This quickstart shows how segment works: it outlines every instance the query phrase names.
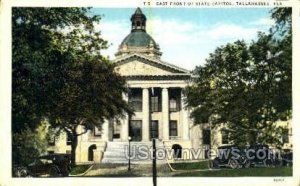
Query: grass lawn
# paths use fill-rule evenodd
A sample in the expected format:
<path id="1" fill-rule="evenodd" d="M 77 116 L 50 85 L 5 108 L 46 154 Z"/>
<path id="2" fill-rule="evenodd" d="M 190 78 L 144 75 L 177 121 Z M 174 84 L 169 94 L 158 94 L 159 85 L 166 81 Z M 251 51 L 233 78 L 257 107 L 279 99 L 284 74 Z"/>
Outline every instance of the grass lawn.
<path id="1" fill-rule="evenodd" d="M 287 167 L 271 168 L 267 168 L 261 167 L 263 168 L 258 168 L 238 169 L 225 169 L 210 171 L 204 171 L 188 172 L 176 174 L 173 176 L 180 177 L 239 177 L 258 176 L 266 177 L 271 176 L 269 177 L 280 176 L 292 176 L 292 167 Z"/>
<path id="2" fill-rule="evenodd" d="M 81 174 L 85 172 L 91 165 L 75 165 L 77 166 L 73 167 L 70 173 L 72 175 Z"/>
<path id="3" fill-rule="evenodd" d="M 208 169 L 208 161 L 200 161 L 202 162 L 198 162 L 182 163 L 171 163 L 171 165 L 174 169 L 179 170 L 186 170 L 201 169 Z"/>

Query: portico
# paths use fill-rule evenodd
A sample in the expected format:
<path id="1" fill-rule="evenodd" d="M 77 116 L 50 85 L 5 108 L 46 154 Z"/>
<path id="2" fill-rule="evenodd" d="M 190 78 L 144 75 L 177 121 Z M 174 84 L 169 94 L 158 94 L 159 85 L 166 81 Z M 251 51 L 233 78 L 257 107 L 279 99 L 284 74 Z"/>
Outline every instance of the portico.
<path id="1" fill-rule="evenodd" d="M 128 141 L 129 135 L 133 141 L 149 141 L 153 138 L 161 139 L 165 141 L 172 140 L 189 140 L 189 117 L 188 110 L 184 106 L 184 98 L 183 87 L 167 85 L 161 86 L 157 85 L 153 86 L 142 86 L 138 87 L 133 85 L 134 86 L 130 86 L 130 90 L 128 95 L 124 95 L 123 97 L 133 108 L 135 110 L 134 115 L 127 115 L 121 119 L 120 125 L 118 131 L 120 131 L 120 135 L 112 135 L 111 141 Z M 110 132 L 114 133 L 115 128 L 111 128 Z M 106 133 L 108 139 L 109 133 Z"/>

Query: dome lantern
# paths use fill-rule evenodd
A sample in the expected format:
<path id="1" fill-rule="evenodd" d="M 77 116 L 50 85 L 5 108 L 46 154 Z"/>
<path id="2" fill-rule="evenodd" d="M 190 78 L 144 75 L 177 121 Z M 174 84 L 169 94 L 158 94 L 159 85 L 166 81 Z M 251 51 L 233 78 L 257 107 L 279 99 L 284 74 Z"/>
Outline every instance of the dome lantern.
<path id="1" fill-rule="evenodd" d="M 140 8 L 137 8 L 134 14 L 131 16 L 132 28 L 131 32 L 139 31 L 143 31 L 146 32 L 146 20 L 147 20 L 145 15 L 142 12 Z"/>

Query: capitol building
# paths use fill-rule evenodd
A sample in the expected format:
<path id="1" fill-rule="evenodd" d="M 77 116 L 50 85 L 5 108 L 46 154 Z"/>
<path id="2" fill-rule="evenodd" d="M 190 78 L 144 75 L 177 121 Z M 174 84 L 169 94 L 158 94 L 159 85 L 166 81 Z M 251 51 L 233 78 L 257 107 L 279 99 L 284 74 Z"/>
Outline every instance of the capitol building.
<path id="1" fill-rule="evenodd" d="M 208 149 L 210 143 L 216 147 L 220 145 L 229 143 L 227 134 L 223 132 L 222 126 L 211 131 L 208 125 L 196 125 L 190 117 L 190 110 L 185 107 L 185 96 L 184 91 L 185 87 L 191 83 L 191 72 L 183 68 L 161 60 L 162 52 L 157 42 L 146 31 L 147 18 L 138 7 L 131 17 L 131 28 L 128 28 L 130 32 L 123 40 L 120 44 L 113 61 L 116 64 L 115 71 L 126 78 L 129 89 L 129 93 L 122 97 L 124 98 L 134 110 L 134 114 L 126 116 L 120 119 L 106 120 L 102 125 L 101 129 L 96 128 L 78 137 L 78 145 L 76 151 L 76 163 L 83 163 L 93 162 L 98 163 L 127 163 L 125 149 L 130 139 L 132 147 L 142 145 L 151 148 L 153 138 L 157 139 L 158 147 L 162 147 L 166 149 Z M 71 153 L 71 142 L 66 134 L 62 134 L 49 146 L 48 153 Z M 179 153 L 170 161 L 189 159 L 205 159 L 206 157 L 204 153 L 197 157 L 193 157 Z M 133 163 L 138 163 L 140 160 L 133 160 Z M 77 128 L 79 131 L 84 129 Z"/>

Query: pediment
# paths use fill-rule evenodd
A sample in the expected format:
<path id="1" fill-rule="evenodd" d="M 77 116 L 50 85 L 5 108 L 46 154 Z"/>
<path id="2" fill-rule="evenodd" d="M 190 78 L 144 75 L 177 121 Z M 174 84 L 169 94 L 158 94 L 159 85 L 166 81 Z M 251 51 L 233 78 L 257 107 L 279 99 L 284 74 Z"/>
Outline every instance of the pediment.
<path id="1" fill-rule="evenodd" d="M 143 76 L 152 75 L 150 76 L 157 75 L 164 75 L 181 74 L 185 74 L 188 72 L 178 67 L 177 69 L 175 66 L 156 60 L 153 60 L 140 56 L 135 55 L 125 58 L 121 59 L 115 62 L 117 64 L 115 68 L 116 72 L 117 72 L 123 76 Z"/>

